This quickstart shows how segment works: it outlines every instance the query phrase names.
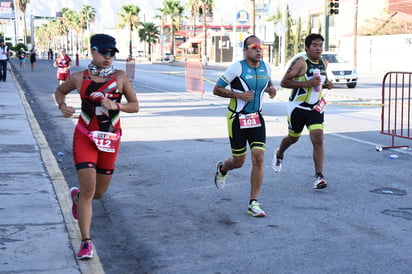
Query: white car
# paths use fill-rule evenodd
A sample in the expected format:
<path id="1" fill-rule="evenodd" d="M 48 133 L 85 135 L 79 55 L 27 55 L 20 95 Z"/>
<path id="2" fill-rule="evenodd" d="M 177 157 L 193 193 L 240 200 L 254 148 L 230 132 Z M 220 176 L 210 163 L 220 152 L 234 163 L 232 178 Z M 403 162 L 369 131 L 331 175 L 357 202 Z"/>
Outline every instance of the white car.
<path id="1" fill-rule="evenodd" d="M 328 64 L 327 69 L 327 74 L 328 80 L 332 81 L 334 85 L 335 84 L 346 84 L 348 88 L 355 88 L 357 84 L 358 77 L 357 72 L 355 67 L 336 53 L 334 52 L 324 52 L 321 57 L 326 60 Z"/>
<path id="2" fill-rule="evenodd" d="M 165 61 L 172 63 L 174 62 L 174 56 L 170 53 L 165 53 L 164 58 L 163 56 L 162 60 Z"/>
<path id="3" fill-rule="evenodd" d="M 328 63 L 327 68 L 327 76 L 328 80 L 332 82 L 334 85 L 339 84 L 345 84 L 349 88 L 355 88 L 357 84 L 358 77 L 356 69 L 353 65 L 346 61 L 340 56 L 334 52 L 327 51 L 322 53 L 322 58 Z M 291 59 L 286 66 L 286 70 L 290 65 L 290 64 L 294 59 L 302 56 L 306 54 L 305 52 L 300 52 Z"/>

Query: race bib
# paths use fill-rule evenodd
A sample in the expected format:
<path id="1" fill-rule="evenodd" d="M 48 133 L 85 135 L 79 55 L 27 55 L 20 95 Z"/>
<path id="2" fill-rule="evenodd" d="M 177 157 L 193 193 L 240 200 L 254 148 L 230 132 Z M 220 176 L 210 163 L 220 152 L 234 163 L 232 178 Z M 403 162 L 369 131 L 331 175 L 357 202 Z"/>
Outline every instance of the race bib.
<path id="1" fill-rule="evenodd" d="M 260 118 L 258 113 L 253 113 L 249 114 L 239 114 L 239 118 L 240 128 L 243 129 L 259 127 L 261 126 L 261 123 Z"/>
<path id="2" fill-rule="evenodd" d="M 326 100 L 322 97 L 319 101 L 314 108 L 317 111 L 321 113 L 323 113 L 323 112 L 325 109 L 327 104 Z"/>
<path id="3" fill-rule="evenodd" d="M 68 72 L 67 68 L 58 68 L 58 72 L 62 74 L 67 73 L 68 73 Z"/>
<path id="4" fill-rule="evenodd" d="M 116 145 L 120 137 L 118 134 L 114 133 L 98 131 L 90 131 L 89 136 L 95 143 L 98 149 L 102 151 L 107 152 L 114 153 L 116 150 Z"/>

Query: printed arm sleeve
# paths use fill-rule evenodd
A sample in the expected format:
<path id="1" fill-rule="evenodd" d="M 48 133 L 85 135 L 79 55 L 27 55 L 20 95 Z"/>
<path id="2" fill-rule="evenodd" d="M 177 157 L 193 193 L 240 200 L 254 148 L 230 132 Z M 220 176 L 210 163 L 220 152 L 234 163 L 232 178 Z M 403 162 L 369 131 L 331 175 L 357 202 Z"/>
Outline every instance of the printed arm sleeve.
<path id="1" fill-rule="evenodd" d="M 217 83 L 219 86 L 224 87 L 228 86 L 234 79 L 240 75 L 241 70 L 241 66 L 240 62 L 236 62 L 227 68 L 223 75 L 218 79 Z"/>

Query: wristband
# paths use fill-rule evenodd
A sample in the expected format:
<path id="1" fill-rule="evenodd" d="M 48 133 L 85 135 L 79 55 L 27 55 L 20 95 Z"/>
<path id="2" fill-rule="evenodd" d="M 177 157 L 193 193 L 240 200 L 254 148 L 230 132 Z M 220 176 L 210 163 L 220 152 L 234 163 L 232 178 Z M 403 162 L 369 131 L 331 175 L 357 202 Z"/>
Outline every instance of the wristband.
<path id="1" fill-rule="evenodd" d="M 62 105 L 66 105 L 66 103 L 64 101 L 62 104 L 61 102 L 58 106 L 59 111 L 60 110 Z"/>
<path id="2" fill-rule="evenodd" d="M 117 110 L 121 111 L 120 110 L 120 103 L 116 103 L 117 107 Z"/>

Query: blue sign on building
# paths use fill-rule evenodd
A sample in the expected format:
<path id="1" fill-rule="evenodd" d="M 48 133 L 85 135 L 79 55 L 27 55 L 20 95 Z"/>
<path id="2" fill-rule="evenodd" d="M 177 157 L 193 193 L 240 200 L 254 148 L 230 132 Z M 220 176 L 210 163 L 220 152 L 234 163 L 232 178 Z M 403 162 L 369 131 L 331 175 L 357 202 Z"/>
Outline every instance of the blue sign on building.
<path id="1" fill-rule="evenodd" d="M 249 20 L 249 14 L 248 12 L 244 10 L 240 10 L 237 14 L 237 22 L 240 24 L 246 24 Z"/>

